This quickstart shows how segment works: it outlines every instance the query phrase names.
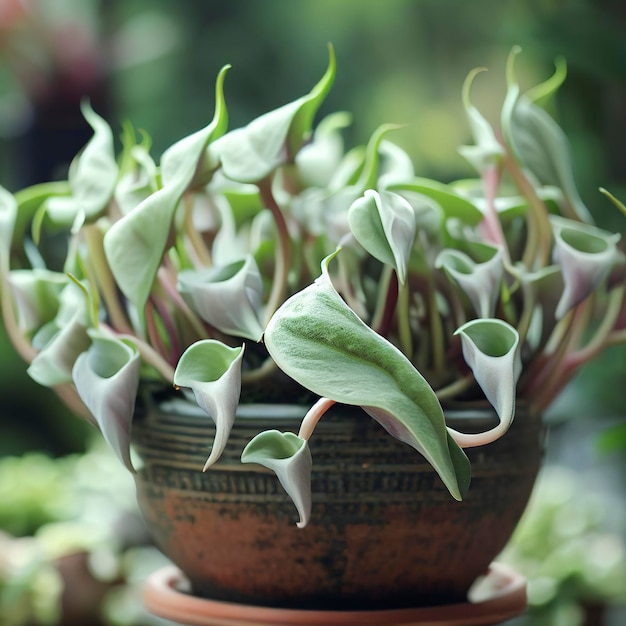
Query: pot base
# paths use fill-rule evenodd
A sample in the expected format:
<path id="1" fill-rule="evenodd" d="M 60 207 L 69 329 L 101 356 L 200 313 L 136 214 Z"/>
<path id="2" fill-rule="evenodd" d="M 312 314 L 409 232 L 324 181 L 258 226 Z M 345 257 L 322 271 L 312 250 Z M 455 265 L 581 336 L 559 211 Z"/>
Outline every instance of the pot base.
<path id="1" fill-rule="evenodd" d="M 475 583 L 469 593 L 469 602 L 442 606 L 368 611 L 325 611 L 269 608 L 218 601 L 192 596 L 186 591 L 188 584 L 182 572 L 174 566 L 167 566 L 153 573 L 144 584 L 143 597 L 145 606 L 154 615 L 191 626 L 305 626 L 490 626 L 519 615 L 526 609 L 526 579 L 507 565 L 493 562 L 486 577 Z"/>

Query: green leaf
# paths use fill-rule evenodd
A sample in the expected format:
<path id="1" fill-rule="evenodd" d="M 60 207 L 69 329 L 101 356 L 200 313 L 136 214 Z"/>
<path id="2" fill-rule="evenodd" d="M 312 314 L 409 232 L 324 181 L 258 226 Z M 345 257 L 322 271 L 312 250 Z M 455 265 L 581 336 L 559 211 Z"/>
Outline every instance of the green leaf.
<path id="1" fill-rule="evenodd" d="M 408 201 L 399 195 L 391 192 L 385 191 L 378 192 L 370 189 L 352 204 L 348 212 L 348 219 L 351 231 L 362 246 L 373 256 L 383 263 L 387 264 L 394 268 L 401 284 L 405 284 L 408 263 L 416 233 L 416 220 L 414 211 Z"/>
<path id="2" fill-rule="evenodd" d="M 466 362 L 472 370 L 475 378 L 488 400 L 496 410 L 501 424 L 488 432 L 489 442 L 497 439 L 507 431 L 513 419 L 515 410 L 516 387 L 521 371 L 521 360 L 519 352 L 519 336 L 517 330 L 501 319 L 474 319 L 461 326 L 455 333 L 461 336 L 463 354 Z M 484 439 L 487 434 L 458 436 L 457 431 L 451 431 L 456 441 L 465 447 L 487 443 Z"/>
<path id="3" fill-rule="evenodd" d="M 85 298 L 81 290 L 74 283 L 70 283 L 59 293 L 59 309 L 54 319 L 43 325 L 33 338 L 32 343 L 35 348 L 40 350 L 31 363 L 27 371 L 30 377 L 40 384 L 49 387 L 72 382 L 72 370 L 74 363 L 80 354 L 87 349 L 91 342 L 87 332 L 88 328 Z"/>
<path id="4" fill-rule="evenodd" d="M 187 303 L 203 320 L 224 333 L 259 341 L 263 333 L 260 317 L 262 310 L 263 286 L 261 275 L 253 257 L 249 256 L 245 259 L 225 266 L 216 266 L 199 270 L 184 270 L 179 272 L 177 288 Z"/>
<path id="5" fill-rule="evenodd" d="M 134 471 L 130 451 L 130 433 L 139 383 L 140 367 L 140 357 L 136 348 L 112 336 L 106 335 L 98 331 L 90 331 L 91 344 L 88 349 L 80 354 L 73 365 L 72 378 L 77 391 L 82 401 L 94 416 L 105 440 L 114 451 L 120 460 L 130 471 Z"/>
<path id="6" fill-rule="evenodd" d="M 381 148 L 384 138 L 388 133 L 401 127 L 395 124 L 385 124 L 378 127 L 369 140 L 365 150 L 363 167 L 358 180 L 354 185 L 360 192 L 376 187 L 378 178 L 380 173 L 381 157 Z"/>
<path id="7" fill-rule="evenodd" d="M 557 216 L 551 216 L 550 220 L 555 238 L 554 258 L 562 269 L 564 288 L 555 314 L 557 319 L 561 319 L 568 311 L 588 297 L 607 276 L 616 264 L 623 261 L 623 257 L 617 248 L 617 243 L 621 237 L 619 233 L 614 234 L 589 225 Z"/>
<path id="8" fill-rule="evenodd" d="M 528 96 L 520 95 L 520 89 L 513 76 L 513 60 L 511 57 L 509 71 L 509 85 L 502 111 L 501 124 L 504 139 L 506 143 L 519 160 L 535 177 L 543 185 L 552 185 L 561 189 L 576 217 L 581 220 L 589 223 L 593 221 L 591 215 L 580 197 L 575 182 L 569 142 L 567 136 L 553 118 L 545 111 L 533 102 Z"/>
<path id="9" fill-rule="evenodd" d="M 433 466 L 455 498 L 461 499 L 468 484 L 470 463 L 466 461 L 461 472 L 458 460 L 462 454 L 451 450 L 456 444 L 449 442 L 442 409 L 433 390 L 405 356 L 393 345 L 364 324 L 335 291 L 328 274 L 328 264 L 332 256 L 324 259 L 322 276 L 311 285 L 288 300 L 277 310 L 266 328 L 265 345 L 278 366 L 292 378 L 315 394 L 343 403 L 365 407 L 370 411 L 389 416 L 382 425 L 392 434 L 421 452 Z"/>
<path id="10" fill-rule="evenodd" d="M 147 300 L 168 242 L 168 238 L 175 211 L 181 198 L 193 180 L 208 144 L 223 131 L 226 115 L 222 94 L 223 82 L 227 68 L 223 68 L 218 76 L 216 87 L 216 108 L 214 118 L 208 126 L 176 143 L 164 153 L 161 164 L 163 188 L 147 198 L 132 211 L 113 224 L 104 239 L 105 253 L 112 272 L 122 292 L 141 311 Z"/>
<path id="11" fill-rule="evenodd" d="M 68 277 L 63 273 L 36 268 L 27 270 L 12 270 L 7 278 L 12 290 L 12 295 L 16 309 L 19 328 L 26 333 L 30 333 L 53 319 L 58 313 L 60 293 L 68 284 Z"/>
<path id="12" fill-rule="evenodd" d="M 204 472 L 219 459 L 226 445 L 234 422 L 241 389 L 241 368 L 245 346 L 232 348 L 214 340 L 202 340 L 191 345 L 182 355 L 176 367 L 173 381 L 175 386 L 191 389 L 199 407 L 209 415 L 216 425 L 216 432 L 212 450 L 203 468 Z"/>
<path id="13" fill-rule="evenodd" d="M 497 163 L 504 156 L 504 150 L 498 140 L 492 127 L 475 106 L 471 105 L 470 94 L 471 87 L 476 75 L 485 70 L 485 68 L 476 68 L 470 72 L 465 81 L 463 88 L 463 102 L 469 122 L 475 145 L 459 147 L 458 151 L 466 160 L 472 164 L 480 174 L 488 167 Z"/>
<path id="14" fill-rule="evenodd" d="M 411 182 L 390 185 L 387 190 L 402 194 L 405 191 L 417 193 L 432 199 L 440 206 L 446 218 L 456 218 L 467 224 L 474 226 L 480 223 L 483 218 L 482 212 L 469 200 L 460 195 L 450 186 L 437 181 L 424 178 L 414 178 Z"/>
<path id="15" fill-rule="evenodd" d="M 210 147 L 214 159 L 220 161 L 225 176 L 233 180 L 246 183 L 255 183 L 264 179 L 279 166 L 288 162 L 297 152 L 311 133 L 313 117 L 321 105 L 334 81 L 336 70 L 334 52 L 331 46 L 328 69 L 322 78 L 309 94 L 257 118 L 244 127 L 231 131 Z"/>
<path id="16" fill-rule="evenodd" d="M 271 430 L 257 434 L 246 446 L 241 457 L 242 463 L 257 463 L 275 472 L 281 484 L 294 503 L 301 519 L 297 523 L 298 528 L 304 528 L 310 519 L 311 507 L 311 476 L 312 460 L 308 442 L 292 433 L 283 433 L 276 430 Z"/>
<path id="17" fill-rule="evenodd" d="M 502 250 L 491 246 L 491 258 L 481 263 L 476 263 L 470 256 L 459 250 L 451 249 L 445 249 L 440 252 L 435 261 L 435 267 L 444 269 L 449 278 L 461 287 L 472 303 L 479 318 L 488 318 L 493 316 L 498 299 L 504 271 Z"/>

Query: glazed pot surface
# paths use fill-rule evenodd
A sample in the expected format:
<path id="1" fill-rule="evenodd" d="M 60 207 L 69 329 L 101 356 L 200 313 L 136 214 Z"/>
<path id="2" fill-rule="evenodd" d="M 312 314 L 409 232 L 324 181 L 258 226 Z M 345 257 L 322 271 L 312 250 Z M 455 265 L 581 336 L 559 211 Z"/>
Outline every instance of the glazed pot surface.
<path id="1" fill-rule="evenodd" d="M 305 529 L 296 528 L 297 511 L 272 472 L 239 462 L 244 445 L 258 432 L 277 425 L 279 412 L 283 431 L 297 432 L 305 408 L 292 406 L 242 406 L 226 450 L 219 462 L 204 474 L 201 470 L 210 450 L 214 429 L 210 419 L 188 404 L 181 413 L 173 402 L 151 407 L 136 416 L 132 438 L 144 464 L 135 479 L 140 507 L 159 548 L 187 575 L 194 594 L 213 599 L 268 606 L 326 609 L 352 609 L 412 607 L 464 601 L 470 585 L 483 573 L 506 544 L 524 510 L 538 471 L 542 454 L 542 428 L 540 418 L 519 413 L 506 437 L 486 447 L 467 450 L 472 466 L 472 483 L 463 503 L 454 500 L 430 465 L 411 447 L 397 441 L 360 409 L 338 406 L 321 420 L 310 443 L 313 459 L 311 520 Z M 447 424 L 461 431 L 488 429 L 492 423 L 488 416 L 471 413 L 449 414 Z"/>

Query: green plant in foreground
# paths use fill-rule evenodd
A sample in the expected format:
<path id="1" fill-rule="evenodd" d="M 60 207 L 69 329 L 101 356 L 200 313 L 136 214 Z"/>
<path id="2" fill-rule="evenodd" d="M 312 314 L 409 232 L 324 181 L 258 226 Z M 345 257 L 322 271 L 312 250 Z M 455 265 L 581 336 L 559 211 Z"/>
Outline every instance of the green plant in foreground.
<path id="1" fill-rule="evenodd" d="M 608 346 L 624 340 L 624 265 L 618 235 L 596 228 L 574 185 L 567 138 L 538 102 L 554 93 L 566 75 L 562 63 L 547 82 L 523 94 L 514 76 L 515 49 L 511 55 L 499 129 L 494 129 L 471 103 L 470 90 L 478 71 L 469 74 L 462 95 L 475 144 L 459 150 L 478 172 L 475 179 L 446 183 L 417 176 L 409 157 L 390 140 L 400 127 L 382 125 L 365 146 L 345 151 L 340 130 L 351 121 L 346 112 L 329 115 L 314 128 L 313 121 L 336 76 L 332 49 L 328 70 L 310 93 L 229 132 L 223 85 L 227 67 L 217 76 L 215 118 L 204 128 L 176 142 L 154 163 L 148 138 L 124 126 L 122 155 L 115 157 L 112 129 L 86 103 L 82 109 L 95 134 L 70 167 L 68 181 L 38 185 L 0 197 L 0 266 L 4 323 L 34 380 L 52 387 L 98 427 L 124 464 L 131 469 L 130 432 L 137 393 L 174 386 L 182 396 L 193 399 L 216 423 L 216 434 L 205 470 L 219 458 L 229 436 L 239 402 L 309 401 L 312 405 L 298 434 L 281 432 L 280 422 L 248 443 L 241 458 L 273 469 L 299 509 L 301 527 L 309 520 L 311 455 L 307 443 L 324 412 L 336 402 L 360 406 L 393 435 L 423 453 L 457 500 L 469 486 L 470 466 L 462 448 L 490 443 L 505 433 L 514 417 L 516 397 L 539 411 L 546 408 L 578 368 Z M 442 406 L 486 402 L 494 406 L 500 424 L 483 434 L 463 434 L 446 427 Z"/>

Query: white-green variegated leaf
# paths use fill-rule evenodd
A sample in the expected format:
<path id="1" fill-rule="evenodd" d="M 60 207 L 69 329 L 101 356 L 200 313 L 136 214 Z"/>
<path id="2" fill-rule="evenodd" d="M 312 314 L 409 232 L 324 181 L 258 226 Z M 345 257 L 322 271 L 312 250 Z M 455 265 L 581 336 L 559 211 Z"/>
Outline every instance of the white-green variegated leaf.
<path id="1" fill-rule="evenodd" d="M 575 183 L 570 145 L 567 137 L 555 120 L 543 109 L 532 101 L 528 96 L 522 95 L 513 75 L 513 54 L 509 61 L 509 85 L 502 111 L 501 124 L 504 140 L 516 156 L 542 185 L 552 185 L 561 189 L 575 215 L 584 222 L 592 222 L 592 217 L 579 194 Z"/>
<path id="2" fill-rule="evenodd" d="M 335 290 L 328 274 L 329 257 L 323 261 L 322 274 L 314 283 L 285 302 L 276 312 L 265 330 L 265 345 L 278 366 L 292 378 L 317 395 L 346 404 L 365 407 L 377 416 L 386 415 L 383 425 L 390 432 L 421 452 L 433 466 L 455 498 L 461 499 L 469 484 L 469 462 L 453 441 L 449 441 L 442 410 L 434 391 L 406 357 L 392 344 L 369 328 L 346 304 Z"/>
<path id="3" fill-rule="evenodd" d="M 480 173 L 501 159 L 504 154 L 504 150 L 500 144 L 491 125 L 483 116 L 476 107 L 471 104 L 470 92 L 473 81 L 477 74 L 481 72 L 484 68 L 477 68 L 468 74 L 463 87 L 463 101 L 475 145 L 467 146 L 461 146 L 458 150 L 461 155 Z"/>
<path id="4" fill-rule="evenodd" d="M 502 250 L 494 247 L 491 258 L 481 263 L 477 263 L 465 253 L 459 250 L 449 249 L 442 250 L 435 261 L 435 267 L 444 269 L 452 281 L 457 283 L 472 303 L 478 317 L 488 318 L 493 316 L 500 292 L 501 284 L 504 272 Z"/>
<path id="5" fill-rule="evenodd" d="M 136 145 L 130 150 L 129 154 L 134 160 L 134 169 L 125 173 L 120 179 L 115 190 L 115 198 L 122 214 L 125 215 L 129 213 L 134 209 L 151 194 L 156 192 L 158 188 L 157 177 L 157 168 L 152 158 L 145 147 L 141 145 Z"/>
<path id="6" fill-rule="evenodd" d="M 570 310 L 589 296 L 608 275 L 612 268 L 623 259 L 616 246 L 621 236 L 579 222 L 552 215 L 550 219 L 555 238 L 554 259 L 560 267 L 563 275 L 564 287 L 556 312 L 556 318 L 560 319 Z"/>
<path id="7" fill-rule="evenodd" d="M 216 429 L 212 450 L 204 466 L 205 471 L 219 459 L 228 440 L 235 418 L 241 390 L 241 368 L 245 346 L 232 348 L 214 340 L 202 340 L 191 345 L 182 355 L 176 367 L 174 378 L 174 386 L 191 389 L 200 408 L 205 411 L 214 422 Z"/>
<path id="8" fill-rule="evenodd" d="M 466 435 L 450 430 L 455 440 L 463 447 L 483 445 L 500 437 L 507 431 L 514 417 L 515 409 L 516 387 L 521 371 L 521 361 L 519 351 L 519 336 L 517 330 L 505 321 L 491 318 L 472 320 L 461 326 L 455 333 L 461 336 L 464 359 L 473 372 L 475 379 L 494 408 L 500 420 L 500 424 L 489 432 L 476 435 Z"/>
<path id="9" fill-rule="evenodd" d="M 392 185 L 404 183 L 410 181 L 414 178 L 415 174 L 413 163 L 409 155 L 401 148 L 395 144 L 386 140 L 382 140 L 379 147 L 380 162 L 378 169 L 378 188 L 385 189 Z"/>
<path id="10" fill-rule="evenodd" d="M 34 269 L 30 270 L 14 270 L 9 273 L 8 279 L 11 289 L 16 309 L 18 324 L 22 331 L 29 333 L 53 319 L 57 313 L 59 306 L 59 297 L 62 290 L 68 285 L 69 279 L 65 274 L 44 269 Z"/>
<path id="11" fill-rule="evenodd" d="M 241 457 L 242 463 L 255 463 L 263 466 L 275 472 L 281 484 L 294 503 L 300 517 L 297 527 L 301 528 L 305 527 L 310 519 L 311 507 L 311 478 L 312 458 L 307 441 L 292 433 L 283 433 L 276 430 L 269 430 L 261 433 L 254 437 L 246 446 Z"/>
<path id="12" fill-rule="evenodd" d="M 326 188 L 336 171 L 343 156 L 344 142 L 340 130 L 350 125 L 352 118 L 348 112 L 336 112 L 323 119 L 318 125 L 314 132 L 312 141 L 302 147 L 296 155 L 295 162 L 300 180 L 305 187 L 313 187 Z"/>
<path id="13" fill-rule="evenodd" d="M 350 229 L 357 240 L 369 253 L 380 261 L 393 267 L 396 271 L 400 282 L 404 284 L 407 272 L 408 262 L 416 234 L 416 220 L 414 211 L 406 199 L 394 192 L 367 190 L 362 197 L 356 200 L 350 207 L 348 214 L 348 218 Z"/>
<path id="14" fill-rule="evenodd" d="M 261 274 L 253 257 L 249 256 L 245 259 L 225 266 L 216 266 L 199 270 L 184 270 L 179 273 L 177 288 L 187 303 L 198 315 L 212 326 L 224 333 L 258 341 L 264 332 L 260 321 L 262 310 L 263 286 Z"/>
<path id="15" fill-rule="evenodd" d="M 176 143 L 164 153 L 161 164 L 164 187 L 148 197 L 133 210 L 116 222 L 106 234 L 104 240 L 105 253 L 112 272 L 122 292 L 141 311 L 146 303 L 167 244 L 171 226 L 178 203 L 193 180 L 207 147 L 225 128 L 227 116 L 223 95 L 223 82 L 227 68 L 223 68 L 218 76 L 216 84 L 216 105 L 214 118 L 208 126 Z"/>
<path id="16" fill-rule="evenodd" d="M 95 418 L 104 438 L 120 460 L 129 470 L 134 471 L 131 459 L 130 448 L 131 426 L 139 383 L 140 367 L 140 359 L 138 351 L 131 345 L 114 337 L 96 331 L 90 333 L 92 343 L 89 348 L 78 356 L 72 370 L 72 378 L 80 398 Z"/>
<path id="17" fill-rule="evenodd" d="M 331 47 L 328 69 L 322 78 L 309 94 L 257 118 L 244 127 L 229 132 L 211 146 L 210 151 L 215 160 L 221 162 L 224 174 L 230 179 L 245 183 L 255 183 L 264 179 L 279 166 L 285 163 L 296 154 L 311 133 L 313 118 L 324 100 L 334 81 L 336 68 L 334 53 Z"/>

